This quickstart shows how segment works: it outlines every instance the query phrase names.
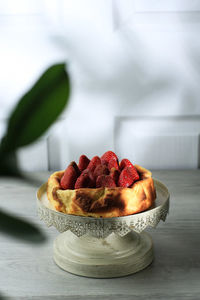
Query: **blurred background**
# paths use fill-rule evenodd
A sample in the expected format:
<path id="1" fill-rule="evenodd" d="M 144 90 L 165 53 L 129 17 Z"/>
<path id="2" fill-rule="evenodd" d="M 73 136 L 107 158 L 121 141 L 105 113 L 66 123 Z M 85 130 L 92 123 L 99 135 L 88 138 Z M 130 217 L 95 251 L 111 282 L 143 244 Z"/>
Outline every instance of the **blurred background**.
<path id="1" fill-rule="evenodd" d="M 55 63 L 66 62 L 71 81 L 72 90 L 69 104 L 59 119 L 44 136 L 35 143 L 18 151 L 21 169 L 25 171 L 42 171 L 64 169 L 70 161 L 77 160 L 81 154 L 86 154 L 90 158 L 95 155 L 101 155 L 108 150 L 114 150 L 120 159 L 126 157 L 139 164 L 152 169 L 197 169 L 200 164 L 200 57 L 200 41 L 199 37 L 200 21 L 200 0 L 158 0 L 32 0 L 4 1 L 0 0 L 0 26 L 1 30 L 0 49 L 0 138 L 3 134 L 8 115 L 21 96 L 28 91 L 45 69 Z"/>

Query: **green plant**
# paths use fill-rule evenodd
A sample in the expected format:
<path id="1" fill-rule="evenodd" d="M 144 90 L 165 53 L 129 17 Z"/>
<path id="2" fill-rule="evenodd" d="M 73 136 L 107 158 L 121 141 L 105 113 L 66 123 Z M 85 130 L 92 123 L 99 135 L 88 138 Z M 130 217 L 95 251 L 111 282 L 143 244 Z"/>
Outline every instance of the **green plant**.
<path id="1" fill-rule="evenodd" d="M 19 101 L 8 119 L 6 131 L 0 143 L 0 176 L 17 176 L 21 177 L 23 176 L 17 161 L 17 157 L 16 153 L 18 149 L 34 142 L 49 128 L 62 112 L 68 102 L 70 93 L 70 81 L 65 64 L 56 64 L 47 69 L 33 86 Z M 22 227 L 28 230 L 30 234 L 36 234 L 37 229 L 29 223 L 7 214 L 3 212 L 0 212 L 0 229 L 7 232 L 11 233 L 11 228 L 7 224 L 13 224 L 13 230 L 16 223 L 15 232 L 18 227 L 21 234 Z"/>

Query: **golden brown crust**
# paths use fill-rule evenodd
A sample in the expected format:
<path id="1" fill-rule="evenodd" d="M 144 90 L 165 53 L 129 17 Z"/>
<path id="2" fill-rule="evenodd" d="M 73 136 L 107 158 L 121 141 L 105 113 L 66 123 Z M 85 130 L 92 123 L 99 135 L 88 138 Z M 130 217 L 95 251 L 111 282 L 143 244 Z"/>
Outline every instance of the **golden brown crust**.
<path id="1" fill-rule="evenodd" d="M 151 176 L 151 172 L 141 166 L 135 165 L 136 168 L 140 176 L 140 180 L 135 182 L 131 188 L 123 188 L 119 187 L 113 188 L 83 188 L 71 190 L 62 190 L 60 187 L 60 180 L 65 171 L 59 171 L 52 174 L 48 180 L 47 189 L 47 195 L 49 200 L 56 210 L 65 213 L 83 216 L 100 217 L 115 217 L 124 216 L 137 213 L 145 210 L 152 206 L 156 197 L 156 193 L 153 180 Z"/>

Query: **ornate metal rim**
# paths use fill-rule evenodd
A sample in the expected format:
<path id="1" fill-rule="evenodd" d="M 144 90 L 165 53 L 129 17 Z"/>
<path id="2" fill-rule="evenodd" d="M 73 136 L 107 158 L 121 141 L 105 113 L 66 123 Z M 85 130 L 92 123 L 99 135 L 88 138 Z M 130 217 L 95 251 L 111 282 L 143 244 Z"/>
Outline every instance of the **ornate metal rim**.
<path id="1" fill-rule="evenodd" d="M 165 221 L 169 210 L 169 200 L 170 196 L 168 190 L 165 185 L 158 180 L 154 179 L 155 184 L 157 192 L 157 199 L 159 199 L 161 203 L 156 205 L 155 207 L 148 210 L 140 213 L 127 216 L 120 217 L 106 218 L 99 218 L 78 216 L 65 214 L 54 210 L 46 206 L 41 200 L 42 195 L 46 192 L 46 182 L 38 189 L 37 194 L 37 212 L 40 219 L 43 220 L 48 227 L 53 226 L 60 232 L 64 232 L 69 230 L 79 237 L 86 234 L 99 238 L 104 238 L 114 232 L 122 236 L 133 230 L 139 233 L 143 231 L 146 227 L 150 226 L 155 228 L 158 224 L 160 220 Z"/>

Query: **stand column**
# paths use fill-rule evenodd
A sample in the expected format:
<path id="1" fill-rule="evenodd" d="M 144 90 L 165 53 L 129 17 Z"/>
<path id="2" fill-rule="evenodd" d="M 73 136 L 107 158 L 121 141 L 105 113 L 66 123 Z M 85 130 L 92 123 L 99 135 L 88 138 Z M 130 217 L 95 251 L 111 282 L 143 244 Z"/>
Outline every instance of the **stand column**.
<path id="1" fill-rule="evenodd" d="M 68 272 L 83 276 L 99 278 L 108 278 L 125 276 L 140 271 L 149 265 L 153 259 L 153 249 L 151 236 L 144 232 L 140 234 L 134 232 L 129 232 L 126 236 L 122 237 L 113 233 L 106 238 L 100 239 L 85 235 L 79 238 L 69 231 L 59 234 L 54 243 L 54 259 L 57 265 Z"/>

